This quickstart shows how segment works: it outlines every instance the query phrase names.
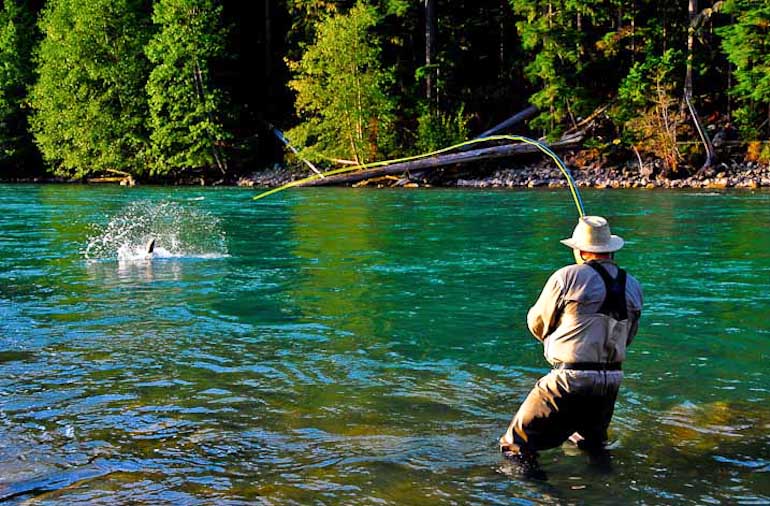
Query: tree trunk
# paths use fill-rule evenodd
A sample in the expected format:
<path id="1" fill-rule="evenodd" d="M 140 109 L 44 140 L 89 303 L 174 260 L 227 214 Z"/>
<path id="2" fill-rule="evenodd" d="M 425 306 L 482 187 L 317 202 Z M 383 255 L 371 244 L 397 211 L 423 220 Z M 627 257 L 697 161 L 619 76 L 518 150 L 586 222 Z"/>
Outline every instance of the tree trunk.
<path id="1" fill-rule="evenodd" d="M 706 159 L 699 172 L 704 171 L 712 166 L 716 160 L 714 148 L 708 135 L 702 125 L 695 107 L 693 103 L 693 70 L 694 44 L 697 15 L 698 15 L 697 0 L 689 0 L 688 10 L 690 23 L 689 24 L 687 44 L 687 53 L 686 72 L 684 92 L 685 102 L 689 111 L 703 145 L 706 152 Z"/>
<path id="2" fill-rule="evenodd" d="M 436 72 L 432 66 L 435 64 L 436 44 L 436 23 L 435 0 L 424 0 L 425 18 L 425 64 L 427 72 L 426 79 L 426 99 L 432 111 L 437 101 L 436 78 Z"/>
<path id="3" fill-rule="evenodd" d="M 272 35 L 271 37 L 272 25 L 270 2 L 272 0 L 264 0 L 264 12 L 265 20 L 264 31 L 265 29 L 264 38 L 264 55 L 265 77 L 270 78 L 272 71 Z"/>
<path id="4" fill-rule="evenodd" d="M 194 62 L 194 80 L 196 84 L 196 88 L 200 101 L 204 104 L 204 108 L 207 112 L 207 115 L 212 124 L 215 123 L 213 114 L 206 103 L 206 88 L 201 69 L 198 63 Z M 211 143 L 212 154 L 214 158 L 217 167 L 223 175 L 227 173 L 228 168 L 226 158 L 214 140 L 212 140 Z"/>
<path id="5" fill-rule="evenodd" d="M 732 91 L 733 85 L 732 81 L 733 77 L 733 66 L 729 60 L 726 60 L 727 82 L 727 89 Z M 733 93 L 727 93 L 727 117 L 731 119 L 732 118 L 733 102 Z M 735 15 L 731 13 L 730 19 L 730 23 L 732 26 L 735 22 Z"/>
<path id="6" fill-rule="evenodd" d="M 631 48 L 632 64 L 636 62 L 636 32 L 635 28 L 636 8 L 636 0 L 633 0 L 632 6 L 631 29 Z"/>
<path id="7" fill-rule="evenodd" d="M 477 138 L 482 138 L 487 137 L 528 119 L 535 115 L 538 111 L 538 107 L 531 105 L 500 123 L 479 135 Z"/>
<path id="8" fill-rule="evenodd" d="M 543 46 L 545 50 L 551 42 L 549 42 L 549 38 L 551 34 L 553 26 L 553 8 L 552 3 L 550 0 L 548 3 L 548 13 L 547 17 L 548 23 L 548 34 L 544 35 L 543 42 Z M 555 108 L 553 100 L 549 100 L 549 114 L 550 130 L 553 131 L 555 127 L 555 123 L 554 119 L 555 113 Z"/>
<path id="9" fill-rule="evenodd" d="M 297 186 L 316 186 L 350 184 L 367 179 L 389 175 L 401 174 L 414 171 L 425 171 L 456 164 L 481 160 L 508 157 L 539 152 L 537 147 L 527 144 L 507 144 L 463 152 L 431 157 L 362 170 L 360 171 L 327 176 L 322 179 L 315 179 Z M 551 144 L 549 147 L 553 150 L 568 149 L 580 145 L 583 137 L 577 136 L 570 139 Z"/>
<path id="10" fill-rule="evenodd" d="M 506 16 L 507 0 L 500 0 L 499 31 L 500 29 L 499 60 L 499 67 L 498 78 L 503 79 L 506 72 L 505 60 L 506 52 L 505 54 L 506 31 L 506 23 L 505 25 Z"/>

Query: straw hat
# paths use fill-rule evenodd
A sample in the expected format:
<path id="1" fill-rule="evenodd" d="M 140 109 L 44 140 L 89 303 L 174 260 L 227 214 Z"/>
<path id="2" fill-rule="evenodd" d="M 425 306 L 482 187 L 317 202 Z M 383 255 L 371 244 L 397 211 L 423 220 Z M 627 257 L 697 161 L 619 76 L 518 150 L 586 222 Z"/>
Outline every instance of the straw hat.
<path id="1" fill-rule="evenodd" d="M 571 238 L 561 240 L 560 242 L 568 247 L 582 251 L 596 253 L 608 253 L 616 251 L 622 248 L 624 244 L 624 240 L 619 236 L 611 234 L 609 224 L 605 218 L 598 216 L 583 216 L 579 221 L 574 230 Z"/>

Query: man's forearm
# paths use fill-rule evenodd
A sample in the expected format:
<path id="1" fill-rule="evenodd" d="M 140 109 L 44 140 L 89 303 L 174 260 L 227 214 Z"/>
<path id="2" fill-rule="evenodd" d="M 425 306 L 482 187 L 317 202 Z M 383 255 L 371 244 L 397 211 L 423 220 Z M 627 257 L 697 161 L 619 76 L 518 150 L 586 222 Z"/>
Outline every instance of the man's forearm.
<path id="1" fill-rule="evenodd" d="M 527 317 L 527 321 L 528 327 L 533 336 L 539 341 L 543 341 L 546 335 L 546 331 L 545 324 L 541 315 L 536 311 L 536 307 L 532 307 L 528 313 Z"/>

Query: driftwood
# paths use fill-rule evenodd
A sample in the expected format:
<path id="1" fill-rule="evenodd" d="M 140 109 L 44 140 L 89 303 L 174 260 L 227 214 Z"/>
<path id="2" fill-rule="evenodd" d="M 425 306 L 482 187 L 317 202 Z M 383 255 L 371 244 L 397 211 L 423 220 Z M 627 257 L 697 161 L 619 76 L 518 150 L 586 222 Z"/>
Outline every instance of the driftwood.
<path id="1" fill-rule="evenodd" d="M 479 135 L 477 138 L 482 138 L 490 136 L 530 118 L 538 112 L 538 107 L 531 105 L 500 123 Z"/>
<path id="2" fill-rule="evenodd" d="M 584 132 L 589 125 L 598 117 L 604 113 L 611 105 L 611 103 L 607 103 L 597 108 L 587 117 L 576 124 L 571 128 L 567 130 L 564 134 L 565 136 L 569 136 Z"/>
<path id="3" fill-rule="evenodd" d="M 88 178 L 87 181 L 89 183 L 119 183 L 123 182 L 126 178 L 122 177 L 97 177 L 93 178 Z"/>
<path id="4" fill-rule="evenodd" d="M 91 178 L 87 179 L 87 183 L 118 183 L 122 186 L 135 186 L 136 182 L 132 175 L 130 173 L 114 169 L 105 169 L 105 171 L 113 174 L 117 174 L 119 176 L 108 176 Z"/>
<path id="5" fill-rule="evenodd" d="M 467 162 L 515 156 L 540 152 L 537 147 L 527 144 L 506 144 L 496 146 L 430 157 L 407 162 L 403 162 L 354 172 L 328 176 L 322 179 L 315 179 L 304 183 L 297 186 L 316 186 L 354 184 L 360 181 L 390 175 L 399 175 L 407 172 L 432 170 L 438 168 Z M 575 136 L 560 141 L 549 146 L 553 150 L 569 149 L 578 146 L 582 140 L 582 136 Z"/>
<path id="6" fill-rule="evenodd" d="M 376 178 L 368 179 L 359 182 L 353 185 L 353 187 L 361 187 L 366 186 L 371 184 L 375 184 L 379 185 L 383 183 L 390 184 L 397 183 L 402 179 L 398 177 L 391 175 L 387 175 L 385 176 L 381 176 Z"/>

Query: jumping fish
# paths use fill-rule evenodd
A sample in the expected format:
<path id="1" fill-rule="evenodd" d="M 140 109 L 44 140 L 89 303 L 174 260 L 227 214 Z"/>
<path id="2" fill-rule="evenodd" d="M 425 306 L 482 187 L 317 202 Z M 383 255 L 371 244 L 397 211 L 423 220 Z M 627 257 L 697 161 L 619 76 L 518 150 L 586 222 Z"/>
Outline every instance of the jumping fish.
<path id="1" fill-rule="evenodd" d="M 155 246 L 155 242 L 156 242 L 155 238 L 151 238 L 146 245 L 146 249 L 145 253 L 147 258 L 152 258 L 153 253 Z"/>

